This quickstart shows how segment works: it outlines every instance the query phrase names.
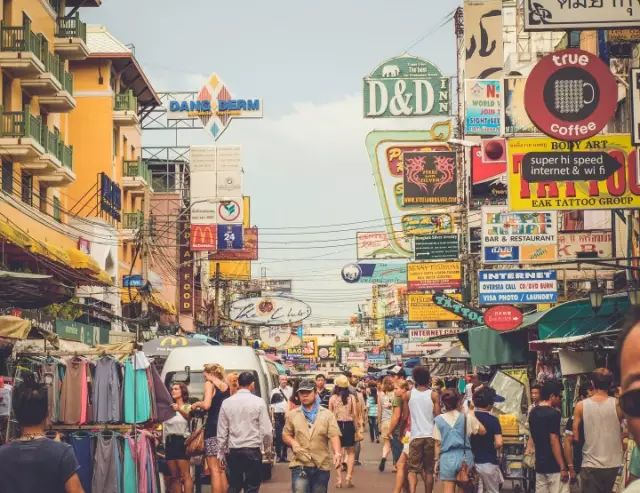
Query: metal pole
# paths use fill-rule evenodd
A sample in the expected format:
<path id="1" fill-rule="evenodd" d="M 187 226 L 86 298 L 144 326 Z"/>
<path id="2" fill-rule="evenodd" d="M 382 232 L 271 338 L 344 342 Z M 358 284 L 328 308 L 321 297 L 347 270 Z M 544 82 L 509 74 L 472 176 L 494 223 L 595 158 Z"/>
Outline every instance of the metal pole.
<path id="1" fill-rule="evenodd" d="M 213 326 L 217 334 L 219 321 L 218 312 L 219 299 L 220 273 L 220 263 L 216 261 L 215 266 L 215 280 L 214 289 L 213 312 Z"/>

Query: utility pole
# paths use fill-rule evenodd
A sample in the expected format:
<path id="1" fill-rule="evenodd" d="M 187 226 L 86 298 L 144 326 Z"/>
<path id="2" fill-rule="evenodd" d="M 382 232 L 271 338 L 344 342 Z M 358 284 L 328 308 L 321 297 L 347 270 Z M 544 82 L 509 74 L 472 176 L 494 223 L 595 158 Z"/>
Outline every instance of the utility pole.
<path id="1" fill-rule="evenodd" d="M 220 263 L 216 261 L 215 266 L 214 290 L 213 309 L 213 324 L 214 330 L 218 331 L 219 319 L 218 311 L 219 307 L 219 297 L 220 275 Z"/>
<path id="2" fill-rule="evenodd" d="M 151 239 L 151 206 L 150 202 L 151 198 L 150 187 L 150 183 L 144 187 L 143 204 L 142 244 L 141 252 L 142 256 L 142 277 L 145 283 L 147 283 L 149 279 L 149 246 Z M 148 313 L 148 297 L 142 297 L 142 313 Z"/>

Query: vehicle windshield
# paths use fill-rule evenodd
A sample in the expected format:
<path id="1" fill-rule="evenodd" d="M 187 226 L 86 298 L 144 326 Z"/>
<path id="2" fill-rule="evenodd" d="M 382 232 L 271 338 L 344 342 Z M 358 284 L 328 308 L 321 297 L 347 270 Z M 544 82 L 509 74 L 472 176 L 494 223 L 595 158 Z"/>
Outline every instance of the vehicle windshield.
<path id="1" fill-rule="evenodd" d="M 179 382 L 186 383 L 189 391 L 190 400 L 201 400 L 204 395 L 204 377 L 202 371 L 190 371 L 190 380 L 187 384 L 187 373 L 183 371 L 179 371 L 177 372 L 168 372 L 165 378 L 165 384 L 168 388 L 175 382 Z M 259 381 L 257 371 L 251 371 L 255 378 L 256 384 L 254 394 L 261 397 Z M 249 370 L 237 369 L 230 369 L 225 371 L 225 374 L 236 373 L 238 374 Z"/>

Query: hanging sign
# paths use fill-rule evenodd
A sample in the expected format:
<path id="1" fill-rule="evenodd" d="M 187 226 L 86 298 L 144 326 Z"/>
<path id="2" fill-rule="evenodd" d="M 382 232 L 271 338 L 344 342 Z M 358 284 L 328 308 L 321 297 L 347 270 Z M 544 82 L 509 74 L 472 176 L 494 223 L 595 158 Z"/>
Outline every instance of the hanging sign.
<path id="1" fill-rule="evenodd" d="M 479 79 L 496 79 L 501 77 L 504 65 L 502 9 L 503 5 L 503 0 L 464 0 L 464 27 L 465 59 L 464 72 L 468 78 Z"/>
<path id="2" fill-rule="evenodd" d="M 294 324 L 299 322 L 305 319 L 311 315 L 311 308 L 305 303 L 294 298 L 277 296 L 270 296 L 266 297 L 257 297 L 237 300 L 230 305 L 230 319 L 236 322 L 251 325 L 261 325 L 268 326 Z"/>
<path id="3" fill-rule="evenodd" d="M 430 338 L 444 336 L 454 336 L 461 331 L 457 328 L 447 328 L 427 329 L 424 328 L 420 329 L 409 329 L 409 342 L 421 342 L 429 340 Z"/>
<path id="4" fill-rule="evenodd" d="M 214 251 L 217 247 L 217 228 L 215 224 L 191 224 L 191 232 L 190 236 L 191 242 L 190 247 L 192 251 Z"/>
<path id="5" fill-rule="evenodd" d="M 230 261 L 245 260 L 258 260 L 258 238 L 259 240 L 258 228 L 244 228 L 243 237 L 243 245 L 241 249 L 228 249 L 215 251 L 209 254 L 209 260 L 226 260 Z"/>
<path id="6" fill-rule="evenodd" d="M 548 31 L 559 30 L 564 31 L 585 29 L 589 30 L 613 28 L 635 27 L 640 26 L 640 4 L 635 0 L 584 0 L 580 1 L 570 0 L 524 0 L 524 31 Z"/>
<path id="7" fill-rule="evenodd" d="M 507 182 L 506 142 L 502 139 L 490 139 L 489 143 L 483 147 L 474 145 L 471 149 L 471 165 L 472 185 L 471 194 L 473 199 L 485 203 L 495 203 L 504 202 L 507 197 Z"/>
<path id="8" fill-rule="evenodd" d="M 488 308 L 484 313 L 484 324 L 488 327 L 499 332 L 513 330 L 519 327 L 523 321 L 523 315 L 522 311 L 515 307 L 510 305 L 499 305 Z"/>
<path id="9" fill-rule="evenodd" d="M 436 205 L 454 205 L 458 202 L 457 183 L 456 152 L 404 152 L 404 177 L 403 202 L 404 206 L 421 204 Z"/>
<path id="10" fill-rule="evenodd" d="M 180 215 L 182 219 L 178 221 L 179 241 L 179 262 L 177 272 L 178 278 L 179 314 L 193 315 L 194 304 L 193 299 L 194 290 L 193 277 L 194 268 L 193 261 L 193 253 L 190 248 L 190 240 L 191 232 L 189 224 L 190 220 L 190 211 L 187 209 L 181 211 Z"/>
<path id="11" fill-rule="evenodd" d="M 407 269 L 407 265 L 403 263 L 402 264 L 380 263 L 376 264 L 372 263 L 352 263 L 343 267 L 341 274 L 344 281 L 351 284 L 358 283 L 396 284 L 403 283 L 406 281 Z"/>
<path id="12" fill-rule="evenodd" d="M 424 294 L 412 293 L 407 295 L 408 321 L 413 322 L 451 321 L 461 320 L 461 317 L 450 312 L 441 307 L 437 306 L 433 300 L 433 294 Z M 452 294 L 453 299 L 461 300 L 462 296 L 459 294 Z"/>
<path id="13" fill-rule="evenodd" d="M 438 68 L 423 59 L 406 54 L 401 56 L 387 60 L 376 68 L 369 76 L 364 78 L 364 118 L 396 117 L 420 117 L 440 115 L 448 115 L 450 111 L 450 102 L 449 97 L 450 81 L 448 77 L 444 77 Z"/>
<path id="14" fill-rule="evenodd" d="M 464 123 L 466 135 L 487 136 L 492 136 L 501 135 L 502 117 L 502 110 L 503 106 L 502 97 L 503 93 L 502 88 L 502 81 L 498 80 L 466 79 L 465 82 L 465 116 Z"/>
<path id="15" fill-rule="evenodd" d="M 451 341 L 433 341 L 431 342 L 409 342 L 403 344 L 403 355 L 420 355 L 437 351 L 451 347 Z"/>
<path id="16" fill-rule="evenodd" d="M 523 304 L 556 303 L 558 298 L 557 287 L 557 270 L 480 270 L 479 275 L 479 304 L 484 305 Z"/>
<path id="17" fill-rule="evenodd" d="M 603 129 L 614 114 L 617 107 L 617 82 L 610 70 L 597 56 L 579 49 L 566 49 L 546 55 L 535 65 L 528 77 L 525 88 L 525 107 L 533 123 L 544 133 L 554 138 L 565 141 L 579 141 L 596 135 Z"/>
<path id="18" fill-rule="evenodd" d="M 244 230 L 242 224 L 232 224 L 228 225 L 217 225 L 217 251 L 232 250 L 239 250 L 243 249 L 244 243 L 244 235 L 243 237 Z"/>
<path id="19" fill-rule="evenodd" d="M 450 260 L 459 258 L 459 238 L 457 234 L 435 234 L 431 235 L 414 236 L 414 257 L 416 261 L 429 260 Z"/>
<path id="20" fill-rule="evenodd" d="M 522 175 L 524 179 L 531 183 L 543 182 L 560 180 L 565 181 L 601 181 L 610 177 L 613 173 L 621 168 L 621 163 L 605 152 L 532 152 L 524 155 L 522 162 Z"/>
<path id="21" fill-rule="evenodd" d="M 400 316 L 396 316 L 392 317 L 385 317 L 384 321 L 385 323 L 385 333 L 390 336 L 401 337 L 406 337 L 408 328 L 407 327 L 407 318 Z"/>
<path id="22" fill-rule="evenodd" d="M 436 305 L 459 316 L 464 320 L 471 322 L 477 325 L 483 325 L 484 321 L 482 312 L 464 304 L 454 298 L 443 293 L 438 293 L 433 296 L 433 300 Z"/>
<path id="23" fill-rule="evenodd" d="M 457 289 L 461 287 L 461 264 L 459 261 L 452 262 L 407 263 L 407 291 L 419 291 L 449 289 Z"/>
<path id="24" fill-rule="evenodd" d="M 261 327 L 259 330 L 260 338 L 263 343 L 270 347 L 281 348 L 287 344 L 291 337 L 291 331 L 289 327 Z"/>

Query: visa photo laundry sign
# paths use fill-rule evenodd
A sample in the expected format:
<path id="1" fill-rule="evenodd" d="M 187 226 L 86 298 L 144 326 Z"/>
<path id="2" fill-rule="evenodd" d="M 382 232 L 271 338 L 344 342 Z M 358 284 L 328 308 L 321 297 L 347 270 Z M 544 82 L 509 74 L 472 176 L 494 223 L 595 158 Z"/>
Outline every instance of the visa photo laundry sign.
<path id="1" fill-rule="evenodd" d="M 558 298 L 557 287 L 557 272 L 553 270 L 480 270 L 479 275 L 479 305 L 523 304 L 556 303 Z"/>
<path id="2" fill-rule="evenodd" d="M 364 117 L 369 118 L 423 117 L 450 114 L 450 102 L 449 98 L 450 84 L 450 79 L 443 76 L 439 69 L 429 62 L 421 58 L 406 54 L 385 61 L 374 70 L 369 76 L 364 78 Z"/>
<path id="3" fill-rule="evenodd" d="M 640 174 L 638 168 L 637 152 L 632 144 L 630 134 L 607 134 L 572 143 L 562 142 L 548 138 L 511 138 L 508 143 L 509 152 L 508 175 L 509 192 L 508 201 L 509 208 L 514 211 L 573 210 L 639 208 L 640 204 Z M 567 153 L 569 150 L 575 155 L 585 152 L 605 152 L 620 163 L 621 167 L 604 180 L 587 180 L 583 181 L 565 180 L 561 178 L 553 179 L 540 183 L 530 183 L 523 174 L 523 162 L 526 155 L 533 152 L 552 153 Z"/>
<path id="4" fill-rule="evenodd" d="M 525 16 L 525 31 L 573 30 L 586 29 L 635 27 L 640 25 L 640 2 L 636 0 L 524 0 Z"/>
<path id="5" fill-rule="evenodd" d="M 469 135 L 484 136 L 494 136 L 501 135 L 503 98 L 502 80 L 494 80 L 469 79 L 465 81 L 465 134 Z"/>
<path id="6" fill-rule="evenodd" d="M 556 211 L 532 212 L 512 212 L 505 206 L 486 206 L 481 209 L 482 223 L 482 254 L 484 263 L 531 263 L 557 260 L 557 244 L 558 240 L 557 223 L 557 215 Z"/>

